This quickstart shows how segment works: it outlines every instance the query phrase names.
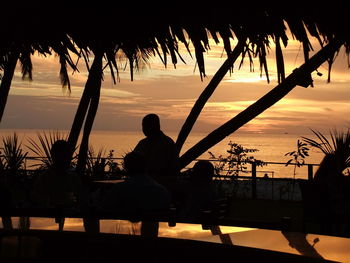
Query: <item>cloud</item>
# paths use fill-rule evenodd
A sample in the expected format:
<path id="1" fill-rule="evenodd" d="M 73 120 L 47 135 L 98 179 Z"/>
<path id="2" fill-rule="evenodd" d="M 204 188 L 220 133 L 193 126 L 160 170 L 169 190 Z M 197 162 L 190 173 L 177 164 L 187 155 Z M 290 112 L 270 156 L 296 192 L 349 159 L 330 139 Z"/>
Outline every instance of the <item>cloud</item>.
<path id="1" fill-rule="evenodd" d="M 2 122 L 1 123 L 0 128 L 7 129 L 69 129 L 72 123 L 78 102 L 78 100 L 73 98 L 51 98 L 32 96 L 25 96 L 11 95 L 8 99 Z"/>
<path id="2" fill-rule="evenodd" d="M 334 110 L 330 108 L 326 107 L 322 108 L 326 111 L 331 112 L 335 111 Z"/>
<path id="3" fill-rule="evenodd" d="M 196 64 L 195 58 L 188 55 L 186 50 L 184 57 L 186 64 L 179 60 L 176 69 L 172 65 L 164 66 L 159 58 L 153 58 L 150 62 L 150 68 L 135 73 L 135 80 L 130 82 L 130 73 L 128 69 L 120 71 L 120 82 L 114 84 L 106 67 L 99 108 L 94 125 L 94 129 L 121 130 L 139 130 L 141 118 L 147 113 L 152 112 L 158 113 L 161 117 L 164 128 L 178 132 L 198 97 L 209 83 L 213 75 L 226 59 L 226 55 L 221 44 L 217 46 L 211 39 L 211 49 L 205 55 L 207 77 L 201 81 Z M 46 58 L 33 56 L 34 73 L 32 82 L 22 80 L 18 69 L 14 78 L 4 118 L 0 126 L 2 128 L 31 128 L 35 129 L 50 128 L 70 129 L 87 77 L 87 73 L 84 63 L 79 63 L 80 72 L 70 73 L 72 88 L 71 94 L 66 93 L 62 88 L 59 79 L 59 67 L 58 58 L 51 56 Z M 333 68 L 331 83 L 327 84 L 327 65 L 322 65 L 319 70 L 324 73 L 322 77 L 314 74 L 314 88 L 306 88 L 296 87 L 284 98 L 244 126 L 241 130 L 258 131 L 293 129 L 308 127 L 342 126 L 348 123 L 350 95 L 349 90 L 350 77 L 347 65 L 347 58 L 342 51 L 338 56 Z M 233 73 L 226 75 L 224 80 L 219 85 L 204 108 L 195 126 L 195 130 L 208 132 L 221 125 L 252 104 L 277 85 L 275 60 L 274 55 L 274 45 L 272 44 L 267 58 L 271 83 L 267 83 L 266 79 L 260 77 L 260 70 L 256 67 L 254 72 L 249 72 L 249 65 L 247 60 L 242 69 L 238 70 L 240 59 L 235 63 Z M 291 39 L 284 53 L 287 74 L 303 63 L 304 58 L 300 49 L 300 43 Z M 313 43 L 316 52 L 319 44 Z M 255 59 L 255 66 L 259 64 Z"/>

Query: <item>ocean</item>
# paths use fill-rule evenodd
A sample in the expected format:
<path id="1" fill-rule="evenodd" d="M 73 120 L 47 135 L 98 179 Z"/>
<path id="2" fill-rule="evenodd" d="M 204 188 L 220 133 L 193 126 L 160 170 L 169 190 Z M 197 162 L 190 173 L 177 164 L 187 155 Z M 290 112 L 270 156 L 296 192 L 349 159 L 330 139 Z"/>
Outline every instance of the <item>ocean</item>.
<path id="1" fill-rule="evenodd" d="M 209 150 L 216 156 L 222 155 L 223 157 L 227 156 L 228 144 L 230 141 L 241 145 L 247 149 L 257 149 L 258 151 L 247 154 L 253 156 L 257 159 L 268 163 L 267 165 L 257 168 L 257 176 L 264 176 L 265 174 L 270 177 L 279 178 L 307 178 L 307 166 L 297 167 L 294 174 L 294 165 L 285 166 L 284 164 L 292 157 L 284 155 L 297 149 L 297 139 L 301 140 L 303 136 L 315 139 L 313 134 L 300 135 L 296 134 L 287 134 L 283 133 L 279 134 L 247 133 L 242 133 L 238 132 L 229 136 L 200 156 L 199 159 L 210 159 Z M 106 156 L 110 150 L 113 150 L 114 157 L 121 157 L 134 148 L 139 140 L 145 136 L 141 132 L 109 131 L 96 130 L 91 132 L 90 143 L 95 152 L 102 150 Z M 31 130 L 0 130 L 0 138 L 12 134 L 16 132 L 22 144 L 23 151 L 29 151 L 28 156 L 33 156 L 33 154 L 27 147 L 29 144 L 28 138 L 38 140 L 38 133 L 42 135 L 48 135 L 53 132 L 58 132 L 63 135 L 67 135 L 69 131 Z M 185 144 L 181 153 L 182 154 L 199 141 L 206 136 L 206 134 L 197 132 L 190 135 Z M 323 156 L 319 150 L 310 148 L 309 152 L 309 156 L 305 158 L 305 163 L 315 164 L 319 164 Z M 176 141 L 177 133 L 163 131 Z M 251 170 L 248 164 L 247 171 Z M 318 168 L 314 166 L 314 172 Z"/>

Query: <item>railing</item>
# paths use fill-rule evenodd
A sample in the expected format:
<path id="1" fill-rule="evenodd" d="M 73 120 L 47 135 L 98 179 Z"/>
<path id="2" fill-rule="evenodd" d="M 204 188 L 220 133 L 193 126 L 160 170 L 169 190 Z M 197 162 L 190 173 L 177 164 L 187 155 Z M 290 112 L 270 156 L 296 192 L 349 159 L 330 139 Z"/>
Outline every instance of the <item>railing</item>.
<path id="1" fill-rule="evenodd" d="M 254 199 L 258 199 L 258 183 L 265 182 L 265 184 L 270 183 L 271 185 L 271 199 L 275 198 L 275 186 L 277 182 L 282 180 L 289 181 L 294 181 L 293 179 L 301 179 L 300 177 L 296 178 L 295 174 L 291 176 L 282 178 L 279 176 L 276 177 L 276 171 L 265 169 L 267 168 L 258 167 L 256 163 L 246 163 L 247 169 L 243 171 L 239 170 L 235 171 L 234 175 L 230 174 L 224 175 L 228 170 L 223 170 L 221 175 L 214 176 L 216 180 L 232 180 L 249 182 L 249 186 L 251 190 L 250 197 Z M 25 168 L 25 174 L 29 175 L 33 175 L 37 170 L 33 169 L 33 165 L 39 163 L 44 158 L 38 157 L 33 157 L 29 156 L 25 158 L 24 166 Z M 297 169 L 299 169 L 302 167 L 307 167 L 306 175 L 304 172 L 302 179 L 307 180 L 312 180 L 315 168 L 313 168 L 319 164 L 300 164 Z M 97 179 L 113 179 L 111 171 L 103 170 L 103 174 L 99 178 L 95 177 Z M 108 160 L 116 163 L 121 168 L 121 164 L 122 158 L 114 157 L 112 158 L 108 158 Z M 275 165 L 281 165 L 286 166 L 286 163 L 280 162 L 264 162 L 264 166 Z M 197 159 L 200 160 L 206 160 L 210 161 L 214 163 L 220 161 L 215 159 Z M 295 164 L 290 162 L 289 166 L 294 169 Z M 87 171 L 91 173 L 89 175 L 93 174 L 92 171 Z M 189 167 L 185 169 L 189 169 Z M 248 186 L 244 186 L 247 188 Z"/>
<path id="2" fill-rule="evenodd" d="M 28 156 L 24 158 L 24 165 L 23 165 L 25 170 L 35 170 L 30 168 L 31 167 L 36 167 L 33 165 L 38 165 L 44 157 L 38 157 Z M 257 167 L 255 163 L 250 163 L 251 167 L 251 170 L 244 171 L 244 173 L 248 173 L 250 172 L 252 177 L 256 177 L 258 172 L 259 173 L 264 173 L 265 177 L 269 175 L 273 178 L 275 173 L 275 171 L 267 170 L 257 170 Z M 307 177 L 310 181 L 313 178 L 314 166 L 319 166 L 319 164 L 300 164 L 300 166 L 307 166 L 308 171 L 307 173 Z M 101 159 L 109 160 L 111 161 L 115 161 L 120 167 L 121 165 L 121 161 L 124 159 L 121 157 L 114 157 L 112 158 L 100 158 Z M 264 165 L 281 165 L 286 166 L 286 163 L 282 162 L 264 162 Z M 196 159 L 199 160 L 206 160 L 214 163 L 220 161 L 216 159 Z M 290 162 L 289 166 L 293 166 L 297 164 L 291 163 Z M 2 155 L 0 155 L 0 159 L 1 158 L 5 157 Z M 97 160 L 98 158 L 91 158 Z M 189 168 L 184 168 L 187 169 Z"/>
<path id="3" fill-rule="evenodd" d="M 224 175 L 216 176 L 216 179 L 221 180 L 230 180 L 234 179 L 237 184 L 240 182 L 242 187 L 249 188 L 250 193 L 249 194 L 250 198 L 254 199 L 258 199 L 258 188 L 267 187 L 269 183 L 270 194 L 264 193 L 265 199 L 268 194 L 270 199 L 274 199 L 277 198 L 289 200 L 301 200 L 300 190 L 295 179 L 308 180 L 312 180 L 313 178 L 314 172 L 319 164 L 299 164 L 291 163 L 288 165 L 289 169 L 293 169 L 292 175 L 276 177 L 276 172 L 272 170 L 267 170 L 257 165 L 255 162 L 246 164 L 247 169 L 243 171 L 239 170 L 233 171 L 231 169 L 231 175 Z M 280 162 L 264 162 L 264 166 L 273 165 L 282 165 L 286 168 L 286 163 Z M 304 168 L 308 169 L 300 176 L 299 171 Z M 205 159 L 214 162 L 220 160 Z M 226 169 L 221 172 L 226 173 Z M 282 195 L 289 196 L 287 197 L 282 197 Z M 285 190 L 285 193 L 280 193 Z M 264 174 L 261 176 L 258 174 Z M 261 196 L 261 190 L 260 192 L 260 198 Z M 295 168 L 299 170 L 294 170 Z"/>
<path id="4" fill-rule="evenodd" d="M 257 182 L 257 167 L 256 163 L 251 163 L 251 169 L 252 187 L 252 198 L 255 199 L 257 198 L 257 190 L 256 186 Z M 307 166 L 308 171 L 307 176 L 308 180 L 312 180 L 313 178 L 313 166 L 317 165 L 315 164 L 300 164 Z M 286 165 L 285 163 L 269 162 L 266 163 L 269 164 L 273 164 Z M 291 163 L 291 165 L 297 165 L 292 163 Z"/>

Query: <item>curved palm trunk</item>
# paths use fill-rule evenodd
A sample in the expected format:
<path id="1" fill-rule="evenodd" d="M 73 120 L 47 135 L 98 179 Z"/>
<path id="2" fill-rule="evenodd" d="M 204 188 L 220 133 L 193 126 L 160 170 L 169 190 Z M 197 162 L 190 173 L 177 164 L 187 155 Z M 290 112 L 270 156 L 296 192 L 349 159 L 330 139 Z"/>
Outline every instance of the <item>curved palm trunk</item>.
<path id="1" fill-rule="evenodd" d="M 8 57 L 8 61 L 4 68 L 4 73 L 1 81 L 0 90 L 0 123 L 2 119 L 2 118 L 5 108 L 10 88 L 17 62 L 19 57 L 19 53 L 18 52 L 14 52 Z"/>
<path id="2" fill-rule="evenodd" d="M 82 140 L 80 145 L 78 163 L 77 168 L 79 173 L 82 175 L 84 174 L 86 164 L 89 142 L 89 138 L 92 128 L 97 111 L 100 97 L 101 82 L 102 76 L 102 56 L 101 58 L 101 71 L 95 73 L 100 75 L 99 82 L 99 83 L 95 83 L 95 88 L 94 93 L 91 99 L 87 117 L 85 122 Z M 97 82 L 98 78 L 96 78 L 96 82 Z"/>
<path id="3" fill-rule="evenodd" d="M 215 90 L 221 81 L 230 69 L 240 54 L 241 54 L 245 44 L 245 39 L 239 42 L 234 49 L 225 61 L 220 68 L 215 74 L 208 85 L 203 91 L 195 103 L 191 111 L 182 127 L 180 131 L 176 142 L 176 146 L 179 154 L 183 146 L 183 145 L 192 129 L 196 121 L 204 106 Z"/>
<path id="4" fill-rule="evenodd" d="M 73 153 L 73 148 L 74 150 L 86 115 L 86 118 L 82 140 L 79 151 L 78 164 L 77 170 L 80 175 L 84 174 L 87 156 L 90 132 L 91 132 L 94 120 L 96 115 L 99 102 L 102 77 L 102 63 L 103 53 L 97 52 L 96 51 L 94 60 L 90 70 L 87 82 L 74 119 L 68 140 L 70 144 Z M 99 233 L 99 221 L 89 218 L 83 218 L 84 227 L 87 232 Z M 81 200 L 80 200 L 82 207 L 86 206 L 87 195 L 88 195 L 87 191 L 83 186 L 80 190 Z"/>
<path id="5" fill-rule="evenodd" d="M 273 105 L 289 93 L 296 85 L 308 86 L 304 84 L 310 84 L 309 79 L 310 74 L 315 70 L 338 50 L 344 42 L 334 40 L 323 48 L 299 68 L 293 71 L 284 81 L 269 92 L 253 104 L 211 133 L 191 148 L 180 157 L 180 168 L 183 168 L 213 146 L 254 118 Z"/>
<path id="6" fill-rule="evenodd" d="M 73 149 L 75 149 L 79 136 L 81 130 L 91 102 L 91 98 L 93 97 L 94 91 L 96 88 L 100 88 L 102 75 L 102 55 L 96 55 L 94 59 L 93 63 L 89 72 L 88 78 L 78 107 L 70 132 L 68 139 L 70 145 L 72 150 L 73 155 Z"/>

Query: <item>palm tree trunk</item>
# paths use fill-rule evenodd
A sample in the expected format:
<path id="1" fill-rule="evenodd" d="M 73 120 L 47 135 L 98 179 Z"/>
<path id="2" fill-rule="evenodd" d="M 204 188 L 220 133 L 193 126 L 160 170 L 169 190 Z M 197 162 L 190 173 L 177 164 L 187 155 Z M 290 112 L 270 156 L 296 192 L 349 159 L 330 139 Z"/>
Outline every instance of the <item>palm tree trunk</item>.
<path id="1" fill-rule="evenodd" d="M 19 55 L 19 53 L 18 52 L 14 52 L 9 55 L 7 63 L 4 68 L 4 73 L 1 81 L 0 90 L 0 123 L 2 119 L 2 118 L 5 108 L 11 84 Z"/>
<path id="2" fill-rule="evenodd" d="M 70 145 L 72 150 L 73 155 L 73 149 L 75 149 L 79 136 L 81 130 L 91 102 L 91 98 L 93 97 L 94 89 L 98 86 L 99 88 L 101 84 L 102 62 L 102 56 L 95 56 L 93 63 L 89 72 L 89 75 L 82 95 L 75 117 L 69 134 L 68 141 Z"/>
<path id="3" fill-rule="evenodd" d="M 94 92 L 92 97 L 90 101 L 90 104 L 86 120 L 85 122 L 83 135 L 79 151 L 78 166 L 77 164 L 78 172 L 82 175 L 83 175 L 85 170 L 86 163 L 89 143 L 89 138 L 92 128 L 99 104 L 100 94 L 102 75 L 102 55 L 99 59 L 101 63 L 100 62 L 101 67 L 99 72 L 95 72 L 96 75 L 96 80 Z M 100 78 L 97 77 L 98 73 L 100 77 Z"/>
<path id="4" fill-rule="evenodd" d="M 195 103 L 191 111 L 181 129 L 178 136 L 176 143 L 177 150 L 179 155 L 183 145 L 192 129 L 196 121 L 204 106 L 215 90 L 228 71 L 229 71 L 233 64 L 241 53 L 244 47 L 246 41 L 244 40 L 238 42 L 235 48 L 230 54 L 226 60 L 215 74 L 208 85 L 203 91 Z"/>
<path id="5" fill-rule="evenodd" d="M 341 41 L 334 40 L 319 51 L 299 68 L 293 71 L 284 81 L 269 92 L 253 104 L 224 124 L 209 134 L 180 157 L 180 168 L 183 168 L 197 158 L 206 151 L 221 141 L 226 137 L 260 114 L 280 100 L 285 96 L 297 85 L 305 86 L 305 82 L 313 71 L 315 70 L 338 50 L 344 42 Z"/>

